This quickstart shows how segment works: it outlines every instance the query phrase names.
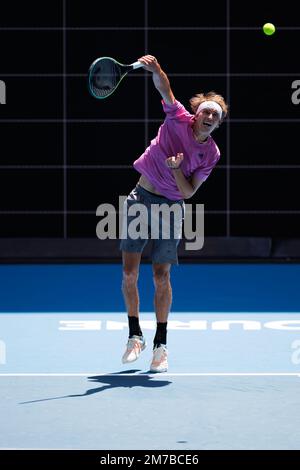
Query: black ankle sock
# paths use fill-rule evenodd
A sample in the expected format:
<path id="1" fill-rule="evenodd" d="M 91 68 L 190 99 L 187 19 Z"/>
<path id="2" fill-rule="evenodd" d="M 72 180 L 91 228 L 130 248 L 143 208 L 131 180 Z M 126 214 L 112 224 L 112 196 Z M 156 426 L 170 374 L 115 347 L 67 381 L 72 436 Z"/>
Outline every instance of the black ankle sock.
<path id="1" fill-rule="evenodd" d="M 166 345 L 167 341 L 167 322 L 161 323 L 163 322 L 157 322 L 157 327 L 156 332 L 153 343 L 153 348 L 159 347 L 162 344 Z"/>
<path id="2" fill-rule="evenodd" d="M 128 316 L 129 330 L 129 338 L 131 338 L 133 336 L 142 336 L 142 332 L 140 328 L 139 322 L 139 318 L 137 317 L 132 316 Z"/>

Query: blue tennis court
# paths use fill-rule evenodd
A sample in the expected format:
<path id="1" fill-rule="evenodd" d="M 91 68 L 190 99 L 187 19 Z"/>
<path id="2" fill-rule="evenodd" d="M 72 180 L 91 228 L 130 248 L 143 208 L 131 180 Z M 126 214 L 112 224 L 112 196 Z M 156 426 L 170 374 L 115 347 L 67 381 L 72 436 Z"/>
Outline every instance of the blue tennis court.
<path id="1" fill-rule="evenodd" d="M 295 413 L 299 406 L 300 354 L 300 317 L 297 295 L 300 265 L 224 264 L 196 264 L 173 269 L 172 278 L 175 295 L 168 328 L 169 371 L 158 375 L 149 372 L 153 336 L 155 331 L 155 319 L 151 304 L 152 277 L 150 265 L 141 265 L 143 300 L 141 306 L 141 323 L 148 345 L 137 362 L 123 366 L 121 358 L 129 332 L 120 289 L 121 265 L 26 265 L 1 266 L 0 272 L 3 295 L 1 301 L 0 329 L 1 439 L 1 449 L 240 449 L 299 449 L 300 436 Z M 186 295 L 176 296 L 178 286 Z"/>

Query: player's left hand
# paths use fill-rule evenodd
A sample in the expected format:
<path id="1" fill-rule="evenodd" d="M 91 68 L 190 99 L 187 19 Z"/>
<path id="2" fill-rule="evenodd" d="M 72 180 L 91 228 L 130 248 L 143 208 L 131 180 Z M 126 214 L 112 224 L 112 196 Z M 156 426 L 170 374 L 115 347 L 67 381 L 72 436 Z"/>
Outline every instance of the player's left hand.
<path id="1" fill-rule="evenodd" d="M 167 166 L 172 169 L 176 169 L 179 168 L 184 158 L 184 157 L 183 153 L 177 153 L 177 154 L 176 158 L 175 156 L 170 157 L 165 160 L 166 166 Z"/>

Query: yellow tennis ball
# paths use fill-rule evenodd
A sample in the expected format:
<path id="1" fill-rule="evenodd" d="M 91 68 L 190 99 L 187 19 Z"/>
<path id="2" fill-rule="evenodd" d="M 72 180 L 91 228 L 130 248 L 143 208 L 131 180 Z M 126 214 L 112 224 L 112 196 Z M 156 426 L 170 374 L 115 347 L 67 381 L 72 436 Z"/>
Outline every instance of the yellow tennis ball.
<path id="1" fill-rule="evenodd" d="M 274 25 L 271 23 L 266 23 L 265 25 L 264 23 L 263 29 L 264 33 L 269 36 L 274 34 L 276 29 Z"/>

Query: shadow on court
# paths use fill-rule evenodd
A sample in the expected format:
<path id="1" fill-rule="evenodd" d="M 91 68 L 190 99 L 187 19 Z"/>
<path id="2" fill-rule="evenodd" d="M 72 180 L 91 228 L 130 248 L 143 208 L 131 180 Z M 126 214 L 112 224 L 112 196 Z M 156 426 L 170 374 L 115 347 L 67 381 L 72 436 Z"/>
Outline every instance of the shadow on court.
<path id="1" fill-rule="evenodd" d="M 72 394 L 63 396 L 44 398 L 36 400 L 21 402 L 18 404 L 27 404 L 60 399 L 66 398 L 83 397 L 91 395 L 116 388 L 132 388 L 137 387 L 154 388 L 163 387 L 171 384 L 173 382 L 166 380 L 151 380 L 158 374 L 148 375 L 144 373 L 141 375 L 126 375 L 122 376 L 122 374 L 133 374 L 142 371 L 138 370 L 127 370 L 125 371 L 116 372 L 108 375 L 103 375 L 88 377 L 89 382 L 104 384 L 100 387 L 92 388 L 87 390 L 82 394 Z"/>

